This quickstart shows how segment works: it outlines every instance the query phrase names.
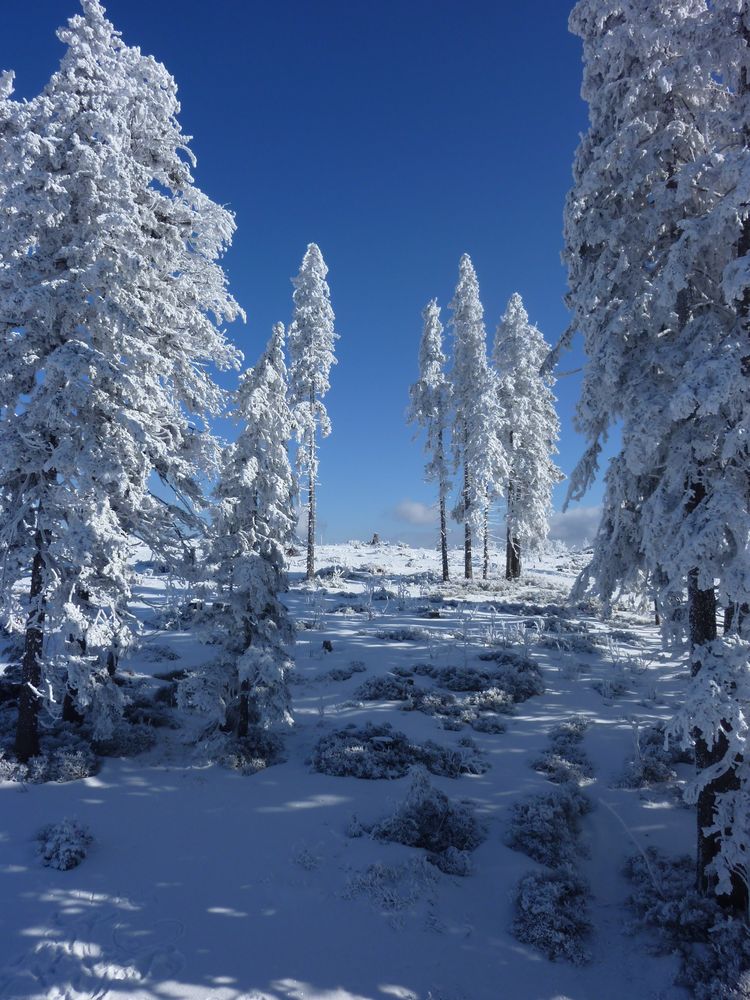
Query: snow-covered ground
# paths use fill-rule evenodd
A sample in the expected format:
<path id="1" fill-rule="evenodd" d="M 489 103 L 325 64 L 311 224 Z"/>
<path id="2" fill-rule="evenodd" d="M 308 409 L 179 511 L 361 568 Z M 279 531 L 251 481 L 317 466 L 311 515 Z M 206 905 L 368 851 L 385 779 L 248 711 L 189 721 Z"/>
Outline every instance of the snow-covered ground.
<path id="1" fill-rule="evenodd" d="M 63 784 L 0 784 L 0 999 L 5 1000 L 282 1000 L 562 1000 L 641 1000 L 687 996 L 672 985 L 677 960 L 649 956 L 644 938 L 625 934 L 627 884 L 621 870 L 626 857 L 653 844 L 673 854 L 691 851 L 695 820 L 671 787 L 618 788 L 639 729 L 669 716 L 684 684 L 684 664 L 662 652 L 657 632 L 647 617 L 623 609 L 607 624 L 580 611 L 571 617 L 556 616 L 583 557 L 561 551 L 532 562 L 518 585 L 499 579 L 467 586 L 459 579 L 462 553 L 451 553 L 455 583 L 439 584 L 437 553 L 393 545 L 350 544 L 319 549 L 319 567 L 342 567 L 314 591 L 301 584 L 303 559 L 294 558 L 289 606 L 299 626 L 293 689 L 296 725 L 285 738 L 285 761 L 249 777 L 210 763 L 190 743 L 201 723 L 193 717 L 180 729 L 159 728 L 155 747 L 135 757 L 105 760 L 96 776 Z M 552 787 L 531 765 L 548 745 L 549 730 L 575 715 L 590 721 L 582 744 L 595 769 L 585 790 L 594 807 L 582 820 L 580 872 L 592 889 L 590 965 L 550 961 L 511 935 L 515 888 L 523 874 L 541 867 L 504 843 L 511 806 L 528 794 Z M 394 812 L 412 779 L 370 780 L 316 773 L 309 762 L 314 746 L 325 734 L 367 722 L 391 724 L 415 743 L 434 742 L 461 752 L 460 740 L 471 737 L 488 769 L 456 778 L 429 776 L 452 800 L 470 800 L 488 834 L 471 856 L 472 872 L 464 877 L 445 874 L 426 861 L 422 850 L 351 833 Z M 425 667 L 487 667 L 478 656 L 503 648 L 527 653 L 542 670 L 546 691 L 517 705 L 503 732 L 445 729 L 435 716 L 403 709 L 403 701 L 361 701 L 354 693 L 369 678 Z M 146 572 L 142 579 L 144 642 L 122 667 L 136 676 L 199 665 L 212 653 L 188 632 L 148 628 L 165 596 L 162 579 Z M 67 872 L 40 866 L 35 838 L 41 826 L 73 816 L 90 828 L 95 841 L 81 866 Z M 410 680 L 430 686 L 425 673 Z"/>

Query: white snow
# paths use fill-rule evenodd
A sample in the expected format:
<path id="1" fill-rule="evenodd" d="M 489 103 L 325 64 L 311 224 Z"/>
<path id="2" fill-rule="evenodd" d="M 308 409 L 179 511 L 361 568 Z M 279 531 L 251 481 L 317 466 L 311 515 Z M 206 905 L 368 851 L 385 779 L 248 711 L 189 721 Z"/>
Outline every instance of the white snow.
<path id="1" fill-rule="evenodd" d="M 540 632 L 544 606 L 562 603 L 583 557 L 558 548 L 532 561 L 519 584 L 438 584 L 439 554 L 404 546 L 352 544 L 319 548 L 320 566 L 376 570 L 324 576 L 319 590 L 303 584 L 304 555 L 292 560 L 293 589 L 287 598 L 293 617 L 313 625 L 298 632 L 294 694 L 295 727 L 286 737 L 287 761 L 247 778 L 212 764 L 192 744 L 201 719 L 186 717 L 180 730 L 158 729 L 156 747 L 138 757 L 105 760 L 98 775 L 66 784 L 1 784 L 0 865 L 0 996 L 5 1000 L 163 1000 L 390 1000 L 496 1000 L 500 997 L 583 1000 L 682 997 L 672 984 L 677 960 L 655 958 L 623 930 L 627 884 L 620 872 L 625 857 L 652 844 L 675 854 L 692 849 L 694 816 L 663 789 L 633 790 L 613 787 L 634 749 L 633 727 L 669 717 L 685 683 L 682 665 L 662 652 L 656 628 L 633 611 L 621 610 L 610 624 L 579 613 L 569 623 L 588 632 Z M 583 820 L 583 840 L 590 850 L 579 871 L 593 888 L 593 964 L 582 968 L 548 960 L 510 936 L 513 892 L 522 874 L 540 867 L 502 842 L 510 804 L 550 785 L 530 764 L 546 746 L 548 730 L 575 713 L 591 720 L 583 744 L 595 767 L 595 780 L 585 788 L 595 807 Z M 452 746 L 469 734 L 492 765 L 483 775 L 429 779 L 453 800 L 469 799 L 489 831 L 486 839 L 472 855 L 473 873 L 463 878 L 443 875 L 416 849 L 347 834 L 354 816 L 365 826 L 390 814 L 405 795 L 411 778 L 372 781 L 316 774 L 306 761 L 319 737 L 338 728 L 367 721 L 391 723 L 411 739 Z M 477 656 L 505 638 L 521 649 L 524 635 L 529 654 L 543 671 L 547 692 L 518 705 L 503 734 L 444 731 L 433 716 L 402 710 L 396 702 L 358 703 L 352 693 L 365 679 L 415 664 L 480 666 Z M 147 624 L 141 645 L 122 666 L 144 678 L 166 668 L 198 666 L 213 655 L 187 632 L 152 631 Z M 35 837 L 42 826 L 71 816 L 89 828 L 95 840 L 80 867 L 66 872 L 39 865 Z M 141 576 L 139 615 L 148 623 L 165 595 L 162 576 Z M 416 629 L 417 640 L 393 642 L 377 636 L 396 629 Z M 344 682 L 327 676 L 354 660 L 365 666 Z M 452 570 L 458 579 L 464 553 L 451 551 Z M 164 664 L 165 647 L 181 658 Z M 440 610 L 440 618 L 424 618 L 425 608 Z M 393 597 L 375 600 L 379 585 Z M 347 603 L 364 611 L 333 611 Z M 440 592 L 443 604 L 426 600 Z"/>

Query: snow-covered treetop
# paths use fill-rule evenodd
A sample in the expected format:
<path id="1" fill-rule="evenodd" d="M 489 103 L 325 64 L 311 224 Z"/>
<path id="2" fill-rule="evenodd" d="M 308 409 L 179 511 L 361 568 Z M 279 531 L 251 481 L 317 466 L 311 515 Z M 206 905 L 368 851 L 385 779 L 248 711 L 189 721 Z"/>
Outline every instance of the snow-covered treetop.
<path id="1" fill-rule="evenodd" d="M 424 322 L 419 353 L 419 379 L 410 388 L 411 404 L 408 413 L 408 419 L 424 428 L 426 432 L 426 451 L 430 457 L 426 469 L 427 479 L 441 483 L 445 492 L 449 487 L 444 436 L 447 432 L 451 392 L 451 387 L 445 371 L 446 358 L 442 342 L 443 327 L 440 321 L 440 308 L 434 298 L 427 304 L 422 313 Z"/>
<path id="2" fill-rule="evenodd" d="M 299 273 L 292 281 L 294 288 L 293 298 L 294 306 L 293 319 L 288 332 L 290 359 L 289 379 L 295 418 L 301 433 L 307 432 L 319 425 L 324 436 L 330 433 L 330 422 L 321 399 L 328 391 L 330 370 L 335 363 L 334 348 L 338 335 L 334 330 L 335 317 L 331 304 L 329 287 L 326 281 L 328 270 L 318 245 L 310 243 L 303 258 Z"/>
<path id="3" fill-rule="evenodd" d="M 493 360 L 497 374 L 497 394 L 502 415 L 501 440 L 509 459 L 509 474 L 513 495 L 508 504 L 508 525 L 514 538 L 525 545 L 539 543 L 547 536 L 553 487 L 564 478 L 552 460 L 559 435 L 559 423 L 551 387 L 554 380 L 551 374 L 541 374 L 541 369 L 549 349 L 539 329 L 530 322 L 520 294 L 514 293 L 497 328 L 493 349 Z"/>
<path id="4" fill-rule="evenodd" d="M 462 463 L 469 471 L 471 495 L 467 498 L 470 505 L 470 520 L 475 528 L 479 527 L 487 494 L 502 493 L 507 483 L 507 456 L 499 438 L 501 418 L 493 373 L 487 361 L 486 333 L 477 277 L 469 254 L 463 254 L 459 266 L 459 280 L 450 306 L 454 339 L 451 379 L 454 411 L 452 435 L 454 461 L 457 467 Z M 456 512 L 462 516 L 460 505 Z"/>

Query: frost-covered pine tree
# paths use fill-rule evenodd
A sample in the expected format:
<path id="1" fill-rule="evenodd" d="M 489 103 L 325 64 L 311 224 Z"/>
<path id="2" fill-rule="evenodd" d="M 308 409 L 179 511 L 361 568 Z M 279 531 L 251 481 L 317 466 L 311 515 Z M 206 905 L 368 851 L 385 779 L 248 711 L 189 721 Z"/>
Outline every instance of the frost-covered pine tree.
<path id="1" fill-rule="evenodd" d="M 330 368 L 335 364 L 334 347 L 339 335 L 334 332 L 334 316 L 326 277 L 328 270 L 318 245 L 310 243 L 304 256 L 299 273 L 293 280 L 294 313 L 288 333 L 290 360 L 289 378 L 292 408 L 299 447 L 297 457 L 298 468 L 307 481 L 308 491 L 307 516 L 307 580 L 313 580 L 315 570 L 316 493 L 319 461 L 317 447 L 318 428 L 323 438 L 331 433 L 331 424 L 322 400 L 330 387 Z"/>
<path id="2" fill-rule="evenodd" d="M 266 728 L 291 722 L 291 701 L 286 677 L 291 663 L 286 647 L 293 641 L 293 632 L 286 609 L 278 595 L 287 589 L 285 550 L 293 536 L 295 523 L 293 499 L 294 483 L 287 450 L 292 430 L 284 352 L 284 324 L 278 323 L 258 364 L 243 374 L 236 398 L 235 416 L 241 426 L 236 442 L 227 448 L 215 494 L 217 502 L 213 517 L 211 564 L 218 597 L 210 616 L 212 634 L 222 653 L 184 692 L 195 708 L 211 714 L 224 728 L 240 737 L 246 736 L 250 724 Z"/>
<path id="3" fill-rule="evenodd" d="M 611 424 L 621 422 L 622 448 L 607 478 L 606 521 L 599 533 L 589 577 L 605 598 L 628 576 L 640 571 L 655 589 L 661 607 L 687 599 L 693 683 L 673 730 L 696 744 L 697 776 L 691 791 L 698 804 L 698 885 L 739 910 L 747 908 L 747 722 L 745 718 L 750 651 L 741 612 L 750 597 L 748 483 L 748 340 L 743 306 L 750 241 L 743 243 L 748 215 L 746 189 L 747 142 L 743 82 L 747 77 L 746 4 L 684 0 L 677 4 L 580 1 L 572 13 L 570 26 L 584 39 L 584 96 L 590 103 L 591 130 L 580 147 L 566 221 L 567 257 L 571 282 L 570 301 L 589 356 L 577 421 L 591 445 L 572 483 L 576 496 L 593 475 L 600 442 Z M 739 627 L 722 638 L 717 635 L 717 600 L 738 609 Z"/>
<path id="4" fill-rule="evenodd" d="M 425 470 L 427 480 L 437 484 L 439 499 L 440 541 L 443 580 L 447 581 L 449 577 L 446 511 L 446 500 L 450 487 L 448 472 L 447 440 L 449 425 L 451 398 L 451 385 L 445 373 L 446 356 L 443 352 L 442 336 L 443 332 L 437 300 L 432 299 L 422 312 L 424 322 L 419 354 L 419 379 L 410 388 L 411 405 L 409 410 L 408 419 L 424 428 L 426 435 L 425 448 L 428 458 Z"/>
<path id="5" fill-rule="evenodd" d="M 82 0 L 83 12 L 58 33 L 67 48 L 60 67 L 38 98 L 23 107 L 23 131 L 3 151 L 0 186 L 22 164 L 23 178 L 3 194 L 3 222 L 0 233 L 0 542 L 5 556 L 0 587 L 8 621 L 26 634 L 16 747 L 23 760 L 39 751 L 38 716 L 42 703 L 68 695 L 90 717 L 94 735 L 106 738 L 117 715 L 119 695 L 109 676 L 113 650 L 127 645 L 131 629 L 126 611 L 130 579 L 127 558 L 132 537 L 141 539 L 175 567 L 190 548 L 178 525 L 201 526 L 189 508 L 203 501 L 197 471 L 211 469 L 217 453 L 204 418 L 221 407 L 224 395 L 207 374 L 209 365 L 225 368 L 239 361 L 219 326 L 239 314 L 218 261 L 235 230 L 232 215 L 206 197 L 193 183 L 188 143 L 179 126 L 175 83 L 161 64 L 124 44 L 97 0 Z M 173 492 L 175 503 L 154 496 L 148 487 L 153 472 Z"/>
<path id="6" fill-rule="evenodd" d="M 540 331 L 530 323 L 520 295 L 516 293 L 511 298 L 497 329 L 493 349 L 493 360 L 497 376 L 497 391 L 501 411 L 504 416 L 502 427 L 502 442 L 508 457 L 509 473 L 506 501 L 506 577 L 513 580 L 521 576 L 522 552 L 542 542 L 548 535 L 553 488 L 563 477 L 551 458 L 557 451 L 556 445 L 559 435 L 559 425 L 552 388 L 554 380 L 551 374 L 540 374 L 549 349 Z"/>
<path id="7" fill-rule="evenodd" d="M 501 414 L 493 373 L 487 361 L 486 334 L 477 278 L 471 259 L 464 253 L 459 263 L 459 279 L 450 308 L 452 312 L 451 324 L 454 338 L 451 378 L 454 414 L 452 440 L 455 469 L 462 468 L 462 483 L 460 499 L 454 512 L 456 519 L 464 523 L 465 578 L 472 578 L 472 536 L 484 531 L 486 553 L 487 509 L 492 496 L 503 495 L 508 479 L 508 467 L 506 455 L 500 439 Z"/>

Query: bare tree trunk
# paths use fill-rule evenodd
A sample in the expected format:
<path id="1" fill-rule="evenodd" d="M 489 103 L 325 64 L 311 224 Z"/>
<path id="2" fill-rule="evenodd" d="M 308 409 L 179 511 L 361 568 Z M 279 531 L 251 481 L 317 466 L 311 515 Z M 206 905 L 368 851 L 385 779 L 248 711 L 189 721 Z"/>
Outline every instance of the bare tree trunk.
<path id="1" fill-rule="evenodd" d="M 465 578 L 470 580 L 473 576 L 472 559 L 472 538 L 471 529 L 468 518 L 470 505 L 470 480 L 467 466 L 464 463 L 463 510 L 465 535 L 464 544 L 465 566 Z"/>
<path id="2" fill-rule="evenodd" d="M 448 548 L 447 539 L 446 501 L 445 497 L 441 492 L 440 503 L 440 532 L 441 548 L 442 570 L 442 578 L 444 582 L 449 580 Z"/>
<path id="3" fill-rule="evenodd" d="M 41 668 L 45 615 L 43 550 L 44 538 L 41 528 L 37 526 L 35 537 L 35 552 L 33 561 L 29 594 L 29 608 L 26 627 L 24 655 L 22 661 L 22 680 L 19 698 L 15 748 L 16 757 L 24 763 L 40 752 L 38 720 L 42 700 L 38 693 L 41 683 Z M 37 511 L 37 521 L 41 512 Z"/>
<path id="4" fill-rule="evenodd" d="M 714 894 L 715 878 L 707 870 L 720 851 L 720 838 L 716 835 L 707 835 L 704 830 L 713 824 L 718 795 L 738 790 L 739 784 L 735 768 L 731 767 L 717 779 L 707 784 L 700 793 L 697 805 L 697 888 L 704 895 Z M 717 638 L 717 605 L 714 587 L 700 589 L 698 568 L 693 568 L 688 575 L 688 604 L 690 639 L 693 652 Z M 722 761 L 728 750 L 728 741 L 723 732 L 711 747 L 701 736 L 696 736 L 696 770 L 700 772 Z M 732 889 L 729 894 L 716 897 L 724 907 L 746 914 L 748 906 L 747 888 L 739 875 L 732 877 Z M 691 485 L 692 496 L 687 508 L 689 512 L 695 509 L 705 497 L 705 489 L 701 483 Z M 692 666 L 693 677 L 700 672 L 702 665 L 699 659 L 694 659 Z"/>
<path id="5" fill-rule="evenodd" d="M 483 521 L 483 579 L 488 580 L 489 560 L 489 500 L 485 505 Z"/>

